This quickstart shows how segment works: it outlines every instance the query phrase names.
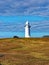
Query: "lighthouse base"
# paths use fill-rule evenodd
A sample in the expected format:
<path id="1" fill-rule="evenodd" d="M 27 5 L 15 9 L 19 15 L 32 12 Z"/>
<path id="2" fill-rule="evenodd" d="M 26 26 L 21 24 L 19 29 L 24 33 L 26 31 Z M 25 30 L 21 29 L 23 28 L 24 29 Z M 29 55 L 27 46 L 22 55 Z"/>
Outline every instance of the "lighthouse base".
<path id="1" fill-rule="evenodd" d="M 25 36 L 25 38 L 30 38 L 30 36 Z"/>

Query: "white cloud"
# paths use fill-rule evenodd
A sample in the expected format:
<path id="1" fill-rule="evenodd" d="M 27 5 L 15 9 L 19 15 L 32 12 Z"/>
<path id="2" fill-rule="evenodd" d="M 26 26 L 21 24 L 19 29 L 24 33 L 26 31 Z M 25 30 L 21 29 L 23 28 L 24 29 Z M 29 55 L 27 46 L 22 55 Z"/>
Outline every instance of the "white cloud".
<path id="1" fill-rule="evenodd" d="M 28 0 L 30 1 L 26 0 L 0 0 L 0 7 L 1 5 L 0 10 L 0 15 L 41 15 L 44 16 L 42 15 L 46 16 L 49 15 L 48 11 L 49 13 L 49 0 Z M 45 8 L 45 9 L 44 10 L 44 8 Z"/>

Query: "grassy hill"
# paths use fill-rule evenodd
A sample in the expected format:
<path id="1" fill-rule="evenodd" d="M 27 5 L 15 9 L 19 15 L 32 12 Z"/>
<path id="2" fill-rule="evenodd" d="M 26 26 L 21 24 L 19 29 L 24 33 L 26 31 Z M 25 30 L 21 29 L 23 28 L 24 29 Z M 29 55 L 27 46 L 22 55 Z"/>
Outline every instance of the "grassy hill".
<path id="1" fill-rule="evenodd" d="M 14 38 L 10 39 L 0 39 L 0 65 L 49 65 L 49 38 L 26 38 L 28 39 L 22 38 Z"/>

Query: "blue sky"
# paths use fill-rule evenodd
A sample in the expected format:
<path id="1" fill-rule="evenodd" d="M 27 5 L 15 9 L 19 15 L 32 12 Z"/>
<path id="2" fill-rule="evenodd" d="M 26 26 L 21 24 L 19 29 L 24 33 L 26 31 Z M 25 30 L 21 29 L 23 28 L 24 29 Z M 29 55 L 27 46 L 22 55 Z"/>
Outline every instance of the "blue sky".
<path id="1" fill-rule="evenodd" d="M 17 35 L 21 37 L 24 37 L 24 26 L 26 21 L 28 20 L 31 26 L 31 36 L 34 37 L 40 37 L 44 35 L 49 35 L 49 0 L 0 0 L 0 7 L 1 5 L 0 10 L 0 38 L 3 37 L 1 38 L 6 37 L 11 37 L 15 35 Z"/>
<path id="2" fill-rule="evenodd" d="M 7 15 L 15 15 L 13 16 L 18 15 L 36 15 L 49 16 L 49 0 L 28 0 L 30 1 L 26 0 L 0 0 L 0 15 L 4 15 L 2 16 Z"/>

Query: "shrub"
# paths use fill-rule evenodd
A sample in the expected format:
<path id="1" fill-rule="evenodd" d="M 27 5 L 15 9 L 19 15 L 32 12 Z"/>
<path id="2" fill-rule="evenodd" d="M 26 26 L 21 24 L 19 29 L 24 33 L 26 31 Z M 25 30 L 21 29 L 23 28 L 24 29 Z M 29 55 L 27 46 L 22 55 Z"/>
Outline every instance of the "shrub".
<path id="1" fill-rule="evenodd" d="M 13 38 L 20 38 L 18 36 L 14 36 Z"/>

